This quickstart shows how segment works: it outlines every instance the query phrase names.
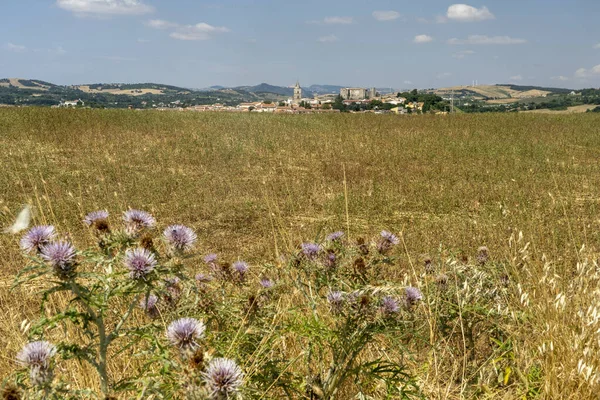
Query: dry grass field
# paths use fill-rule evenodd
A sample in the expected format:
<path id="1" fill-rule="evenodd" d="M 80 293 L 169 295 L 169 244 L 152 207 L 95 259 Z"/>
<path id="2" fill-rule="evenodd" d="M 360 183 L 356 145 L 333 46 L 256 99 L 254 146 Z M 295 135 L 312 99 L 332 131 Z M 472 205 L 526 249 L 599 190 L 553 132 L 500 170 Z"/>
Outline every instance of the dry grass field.
<path id="1" fill-rule="evenodd" d="M 486 356 L 454 356 L 469 341 L 455 342 L 437 337 L 433 330 L 406 362 L 426 398 L 532 398 L 579 399 L 596 398 L 600 385 L 599 337 L 600 273 L 597 262 L 600 239 L 600 115 L 509 114 L 401 117 L 378 115 L 324 115 L 294 116 L 212 113 L 188 113 L 0 108 L 0 226 L 9 226 L 24 203 L 33 205 L 36 223 L 54 224 L 60 232 L 69 232 L 78 248 L 95 242 L 81 220 L 87 212 L 105 208 L 114 216 L 131 207 L 147 210 L 166 224 L 183 222 L 197 230 L 200 253 L 216 252 L 232 259 L 240 257 L 255 265 L 270 262 L 278 268 L 279 255 L 332 231 L 344 229 L 349 240 L 377 235 L 383 228 L 400 236 L 396 265 L 388 271 L 388 280 L 416 285 L 428 284 L 421 257 L 428 253 L 443 271 L 458 263 L 469 269 L 479 246 L 488 246 L 492 260 L 510 275 L 502 325 L 502 338 L 489 336 L 473 345 Z M 15 355 L 28 338 L 21 330 L 23 321 L 37 319 L 39 303 L 35 286 L 9 290 L 15 275 L 25 262 L 18 247 L 18 236 L 1 234 L 0 247 L 0 378 L 15 370 Z M 85 369 L 76 364 L 60 371 L 76 386 L 96 385 Z M 420 317 L 425 326 L 432 326 L 435 315 L 425 298 Z M 109 366 L 116 375 L 132 367 L 119 361 Z M 403 361 L 402 351 L 391 347 L 386 356 Z M 348 388 L 346 399 L 357 394 Z"/>

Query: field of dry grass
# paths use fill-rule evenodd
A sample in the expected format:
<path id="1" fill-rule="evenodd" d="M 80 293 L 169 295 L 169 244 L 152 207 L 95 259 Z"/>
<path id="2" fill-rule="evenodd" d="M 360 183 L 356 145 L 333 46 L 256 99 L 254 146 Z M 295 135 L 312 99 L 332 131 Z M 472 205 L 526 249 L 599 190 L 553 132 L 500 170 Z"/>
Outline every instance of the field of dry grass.
<path id="1" fill-rule="evenodd" d="M 596 105 L 585 104 L 583 105 L 573 106 L 569 107 L 565 110 L 561 110 L 541 109 L 525 111 L 526 113 L 539 114 L 556 114 L 554 115 L 563 114 L 584 113 L 596 107 Z"/>
<path id="2" fill-rule="evenodd" d="M 402 237 L 396 269 L 392 269 L 388 279 L 415 284 L 426 279 L 419 260 L 426 252 L 445 268 L 456 262 L 471 266 L 477 247 L 487 245 L 492 259 L 510 271 L 510 303 L 500 345 L 491 339 L 478 345 L 497 349 L 465 380 L 466 365 L 474 360 L 452 358 L 454 342 L 435 342 L 432 333 L 430 347 L 421 349 L 409 366 L 428 398 L 595 398 L 600 387 L 600 362 L 597 358 L 600 297 L 600 273 L 596 262 L 600 240 L 600 140 L 597 115 L 546 115 L 516 114 L 399 117 L 378 115 L 336 115 L 280 116 L 251 114 L 193 113 L 31 109 L 0 109 L 0 226 L 9 226 L 23 203 L 30 203 L 36 211 L 35 223 L 52 223 L 60 232 L 70 232 L 79 247 L 94 241 L 80 220 L 89 211 L 105 208 L 115 215 L 130 207 L 146 209 L 165 223 L 183 222 L 197 230 L 201 253 L 216 252 L 230 258 L 241 256 L 251 263 L 277 262 L 279 253 L 294 249 L 301 242 L 343 228 L 351 240 L 361 235 L 375 235 L 384 228 Z M 36 319 L 39 303 L 34 287 L 8 291 L 16 273 L 25 264 L 18 248 L 18 236 L 0 235 L 0 344 L 4 349 L 0 358 L 0 377 L 14 370 L 14 357 L 27 338 L 20 330 L 22 321 Z M 65 372 L 77 386 L 90 384 L 85 369 L 75 366 Z M 433 318 L 430 311 L 422 314 L 424 321 Z M 112 365 L 117 372 L 131 366 Z M 392 350 L 392 357 L 403 358 Z"/>

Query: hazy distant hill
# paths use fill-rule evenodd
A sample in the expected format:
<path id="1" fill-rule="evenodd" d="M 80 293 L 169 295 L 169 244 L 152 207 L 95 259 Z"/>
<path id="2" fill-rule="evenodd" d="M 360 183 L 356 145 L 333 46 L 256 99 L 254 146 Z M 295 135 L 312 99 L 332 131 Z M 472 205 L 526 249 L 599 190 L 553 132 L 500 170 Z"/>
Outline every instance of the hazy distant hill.
<path id="1" fill-rule="evenodd" d="M 518 99 L 545 97 L 552 94 L 566 94 L 571 93 L 572 89 L 539 87 L 535 86 L 523 86 L 508 84 L 499 84 L 495 85 L 459 86 L 434 89 L 428 91 L 439 95 L 445 97 L 452 95 L 459 96 L 472 96 L 483 100 Z"/>
<path id="2" fill-rule="evenodd" d="M 293 87 L 288 87 L 276 86 L 265 83 L 261 83 L 261 84 L 253 86 L 243 86 L 231 88 L 234 90 L 240 90 L 257 94 L 274 94 L 279 96 L 288 97 L 292 97 L 294 92 Z M 314 95 L 313 91 L 303 88 L 303 97 L 313 97 Z"/>

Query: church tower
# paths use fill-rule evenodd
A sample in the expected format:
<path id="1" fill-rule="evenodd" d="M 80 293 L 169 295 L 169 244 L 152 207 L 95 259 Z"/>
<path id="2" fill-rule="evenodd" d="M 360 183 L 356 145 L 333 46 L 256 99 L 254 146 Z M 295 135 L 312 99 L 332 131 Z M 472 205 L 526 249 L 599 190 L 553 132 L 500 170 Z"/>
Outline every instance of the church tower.
<path id="1" fill-rule="evenodd" d="M 300 86 L 299 82 L 297 80 L 296 86 L 295 84 L 294 91 L 293 101 L 296 105 L 297 104 L 301 101 L 302 97 L 302 89 Z"/>

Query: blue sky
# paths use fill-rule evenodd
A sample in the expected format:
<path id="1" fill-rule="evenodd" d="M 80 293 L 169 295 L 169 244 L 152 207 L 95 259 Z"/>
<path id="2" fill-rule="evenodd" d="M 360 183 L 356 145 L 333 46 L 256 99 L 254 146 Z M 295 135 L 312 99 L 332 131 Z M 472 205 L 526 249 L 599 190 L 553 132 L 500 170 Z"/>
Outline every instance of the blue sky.
<path id="1" fill-rule="evenodd" d="M 600 86 L 600 0 L 476 0 L 465 3 L 440 0 L 417 1 L 411 0 L 307 0 L 299 1 L 275 0 L 3 0 L 0 30 L 0 77 L 36 78 L 60 84 L 122 82 L 156 82 L 196 88 L 218 85 L 231 86 L 267 83 L 288 86 L 298 80 L 304 85 L 325 84 L 403 88 L 422 88 L 469 84 L 475 79 L 481 84 L 508 83 L 579 88 Z"/>

